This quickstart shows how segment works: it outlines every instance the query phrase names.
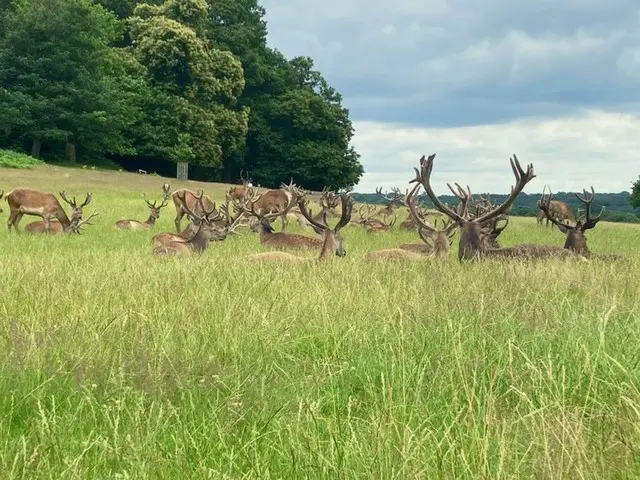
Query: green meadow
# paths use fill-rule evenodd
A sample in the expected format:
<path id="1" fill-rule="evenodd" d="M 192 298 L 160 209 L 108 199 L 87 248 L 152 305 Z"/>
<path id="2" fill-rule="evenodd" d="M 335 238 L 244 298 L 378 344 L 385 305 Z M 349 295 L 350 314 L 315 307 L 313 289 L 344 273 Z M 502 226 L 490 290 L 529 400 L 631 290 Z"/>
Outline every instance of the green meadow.
<path id="1" fill-rule="evenodd" d="M 625 254 L 624 261 L 457 262 L 456 241 L 449 258 L 412 262 L 366 262 L 364 253 L 419 239 L 417 234 L 398 230 L 405 209 L 392 232 L 373 235 L 354 225 L 343 229 L 348 256 L 320 264 L 268 265 L 247 263 L 242 257 L 262 250 L 257 234 L 248 231 L 211 245 L 201 257 L 153 258 L 149 240 L 156 232 L 174 232 L 174 205 L 166 206 L 154 230 L 147 232 L 118 231 L 112 224 L 121 218 L 147 219 L 142 193 L 159 200 L 164 177 L 37 165 L 34 169 L 0 169 L 0 189 L 27 187 L 84 198 L 86 190 L 94 194 L 85 214 L 100 212 L 80 236 L 43 236 L 7 233 L 8 205 L 1 200 L 0 229 L 0 477 L 5 478 L 151 479 L 325 478 L 474 479 L 639 478 L 640 462 L 640 226 L 601 222 L 586 235 L 592 252 Z M 503 246 L 529 242 L 563 245 L 565 237 L 556 229 L 537 226 L 534 218 L 513 218 L 500 239 Z M 172 188 L 200 188 L 220 202 L 228 185 L 172 181 Z M 21 229 L 37 217 L 24 216 Z"/>

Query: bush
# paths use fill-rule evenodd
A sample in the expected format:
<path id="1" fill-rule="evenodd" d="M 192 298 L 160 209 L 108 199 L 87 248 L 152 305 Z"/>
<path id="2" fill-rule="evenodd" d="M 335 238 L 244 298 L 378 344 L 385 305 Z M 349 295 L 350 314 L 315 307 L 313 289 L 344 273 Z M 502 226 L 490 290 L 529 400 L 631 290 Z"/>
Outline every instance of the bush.
<path id="1" fill-rule="evenodd" d="M 6 150 L 0 149 L 0 167 L 9 168 L 15 168 L 28 169 L 45 164 L 40 160 L 28 155 L 10 150 Z"/>

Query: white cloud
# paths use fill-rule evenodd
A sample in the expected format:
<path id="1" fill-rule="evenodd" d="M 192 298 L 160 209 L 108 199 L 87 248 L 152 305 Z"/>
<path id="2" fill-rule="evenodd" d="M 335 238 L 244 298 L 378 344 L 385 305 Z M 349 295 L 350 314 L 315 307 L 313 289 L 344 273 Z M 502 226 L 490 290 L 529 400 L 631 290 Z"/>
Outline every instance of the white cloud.
<path id="1" fill-rule="evenodd" d="M 523 167 L 532 162 L 536 176 L 525 188 L 526 193 L 540 192 L 545 184 L 549 184 L 553 191 L 579 191 L 592 185 L 597 192 L 617 192 L 629 190 L 630 181 L 640 175 L 640 164 L 638 154 L 638 133 L 640 129 L 640 118 L 632 115 L 590 111 L 582 115 L 553 119 L 531 119 L 515 121 L 503 124 L 453 128 L 431 128 L 407 127 L 377 122 L 355 122 L 354 145 L 361 154 L 366 173 L 354 191 L 361 192 L 373 192 L 377 187 L 390 188 L 395 186 L 404 190 L 414 175 L 412 167 L 418 167 L 420 156 L 436 153 L 432 177 L 433 187 L 437 194 L 448 193 L 446 183 L 457 182 L 470 186 L 473 192 L 507 193 L 514 180 L 509 164 L 509 157 L 515 152 Z"/>

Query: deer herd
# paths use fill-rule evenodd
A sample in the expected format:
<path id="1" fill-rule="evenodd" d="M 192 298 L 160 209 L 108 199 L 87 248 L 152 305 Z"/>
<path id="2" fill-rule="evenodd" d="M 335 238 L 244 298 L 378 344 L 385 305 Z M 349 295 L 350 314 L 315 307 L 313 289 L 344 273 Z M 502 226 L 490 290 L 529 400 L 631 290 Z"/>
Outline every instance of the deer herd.
<path id="1" fill-rule="evenodd" d="M 227 190 L 225 202 L 219 205 L 201 191 L 179 189 L 172 192 L 167 182 L 162 187 L 162 199 L 152 201 L 142 194 L 150 213 L 146 220 L 122 219 L 115 222 L 115 228 L 126 230 L 149 230 L 154 228 L 162 210 L 172 201 L 176 211 L 175 232 L 160 232 L 151 239 L 152 254 L 157 256 L 196 253 L 203 254 L 211 242 L 224 241 L 229 235 L 237 235 L 238 227 L 247 227 L 258 234 L 260 244 L 271 251 L 247 255 L 247 261 L 308 262 L 315 258 L 295 255 L 282 250 L 289 249 L 308 249 L 318 252 L 317 261 L 346 256 L 345 242 L 342 232 L 346 225 L 362 226 L 372 234 L 391 230 L 397 221 L 396 210 L 403 205 L 409 215 L 398 227 L 417 232 L 420 242 L 400 244 L 395 248 L 367 252 L 364 257 L 371 260 L 421 260 L 427 257 L 448 256 L 455 237 L 458 233 L 458 260 L 501 258 L 539 259 L 546 258 L 622 258 L 616 255 L 592 255 L 587 246 L 586 231 L 596 226 L 602 214 L 594 215 L 591 208 L 596 194 L 593 189 L 575 195 L 583 205 L 584 216 L 577 217 L 566 203 L 554 200 L 550 191 L 544 190 L 538 202 L 538 225 L 545 219 L 566 235 L 564 246 L 531 243 L 508 246 L 501 246 L 498 239 L 509 223 L 508 211 L 524 187 L 535 177 L 531 163 L 524 170 L 515 155 L 509 160 L 516 181 L 507 199 L 500 205 L 494 205 L 487 196 L 473 196 L 469 187 L 447 185 L 459 202 L 455 208 L 440 201 L 433 191 L 431 180 L 435 154 L 421 158 L 409 188 L 403 193 L 395 187 L 389 194 L 376 190 L 386 203 L 379 211 L 376 206 L 365 204 L 356 207 L 349 191 L 334 192 L 325 188 L 321 193 L 319 203 L 320 209 L 314 216 L 305 191 L 293 183 L 259 193 L 247 179 L 242 178 L 242 185 Z M 26 188 L 17 188 L 5 193 L 0 189 L 0 199 L 4 196 L 9 208 L 8 229 L 19 233 L 18 225 L 23 215 L 37 216 L 42 219 L 28 224 L 24 229 L 33 233 L 79 233 L 98 213 L 94 211 L 87 219 L 83 219 L 83 209 L 92 202 L 92 193 L 87 193 L 84 201 L 78 205 L 75 197 L 69 199 L 64 191 L 59 192 L 59 197 L 71 207 L 70 217 L 53 194 Z M 285 232 L 290 219 L 296 219 L 301 226 L 313 229 L 315 236 Z M 420 206 L 418 197 L 422 188 L 435 208 L 425 209 Z M 273 223 L 279 217 L 283 226 L 280 232 L 274 231 Z M 187 215 L 189 224 L 181 230 L 181 222 Z M 329 218 L 338 221 L 333 228 L 329 224 Z M 359 218 L 351 219 L 354 207 Z"/>

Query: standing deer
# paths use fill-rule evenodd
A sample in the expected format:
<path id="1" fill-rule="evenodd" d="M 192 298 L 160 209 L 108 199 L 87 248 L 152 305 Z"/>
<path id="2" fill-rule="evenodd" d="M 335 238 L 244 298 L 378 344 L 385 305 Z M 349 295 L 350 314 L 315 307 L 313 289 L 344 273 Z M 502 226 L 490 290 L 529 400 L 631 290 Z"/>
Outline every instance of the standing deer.
<path id="1" fill-rule="evenodd" d="M 66 230 L 59 221 L 55 220 L 50 221 L 48 229 L 44 221 L 37 221 L 29 223 L 25 227 L 25 231 L 30 233 L 47 234 L 55 234 L 64 233 L 68 235 L 75 233 L 80 234 L 84 225 L 94 225 L 89 221 L 99 213 L 94 211 L 87 219 L 83 220 L 80 218 L 73 218 L 70 227 Z"/>
<path id="2" fill-rule="evenodd" d="M 256 208 L 264 194 L 254 194 L 249 190 L 246 203 L 238 208 L 247 215 L 257 218 L 260 231 L 260 242 L 262 245 L 279 248 L 285 247 L 298 248 L 321 248 L 323 241 L 320 239 L 297 234 L 292 234 L 284 232 L 274 232 L 270 222 L 275 218 L 280 215 L 280 211 L 269 213 Z M 301 212 L 307 211 L 304 198 L 298 198 L 298 195 L 292 193 L 287 204 L 282 207 L 286 210 L 290 210 L 293 203 L 297 201 L 299 206 L 304 204 L 305 210 L 303 211 L 300 207 Z M 310 222 L 316 230 L 317 226 Z"/>
<path id="3" fill-rule="evenodd" d="M 204 195 L 200 198 L 196 198 L 196 193 L 187 189 L 179 189 L 170 194 L 176 210 L 176 216 L 174 221 L 176 228 L 176 230 L 179 234 L 181 230 L 180 226 L 182 218 L 190 211 L 194 211 L 198 216 L 202 216 L 204 212 L 203 208 L 208 210 L 215 209 L 213 202 L 209 196 Z M 180 199 L 184 197 L 184 201 Z"/>
<path id="4" fill-rule="evenodd" d="M 376 194 L 380 195 L 387 202 L 386 206 L 380 209 L 377 214 L 382 215 L 390 216 L 394 213 L 395 209 L 399 207 L 402 203 L 403 196 L 400 190 L 396 187 L 392 188 L 391 194 L 386 194 L 382 192 L 382 187 L 376 189 Z"/>
<path id="5" fill-rule="evenodd" d="M 599 221 L 604 210 L 604 206 L 596 217 L 592 217 L 591 207 L 595 196 L 594 188 L 591 186 L 591 196 L 585 189 L 582 196 L 575 194 L 579 201 L 585 205 L 585 215 L 584 222 L 581 218 L 572 226 L 563 223 L 555 216 L 551 206 L 552 198 L 551 191 L 548 196 L 543 193 L 540 199 L 537 203 L 538 207 L 550 222 L 558 227 L 560 231 L 566 235 L 564 248 L 575 252 L 586 257 L 590 255 L 585 234 L 586 230 L 594 228 Z"/>
<path id="6" fill-rule="evenodd" d="M 282 232 L 285 232 L 288 224 L 288 220 L 287 216 L 289 212 L 298 200 L 304 196 L 303 190 L 299 188 L 291 181 L 289 185 L 283 183 L 280 189 L 274 190 L 268 190 L 260 195 L 254 206 L 257 212 L 264 214 L 276 214 L 273 218 L 280 216 L 282 224 Z"/>
<path id="7" fill-rule="evenodd" d="M 344 247 L 344 239 L 340 234 L 340 230 L 349 223 L 353 205 L 353 200 L 347 193 L 342 193 L 340 197 L 342 208 L 341 218 L 333 230 L 327 223 L 327 214 L 325 213 L 321 221 L 315 218 L 310 210 L 307 210 L 306 203 L 301 199 L 298 206 L 305 217 L 315 228 L 323 232 L 323 239 L 319 254 L 318 261 L 322 261 L 330 259 L 335 256 L 342 257 L 346 256 L 346 250 Z M 299 257 L 286 252 L 263 252 L 250 255 L 246 259 L 251 262 L 258 262 L 267 261 L 297 263 L 310 261 L 314 259 Z"/>
<path id="8" fill-rule="evenodd" d="M 467 260 L 479 258 L 528 258 L 526 259 L 557 257 L 564 258 L 577 258 L 573 252 L 559 247 L 549 245 L 527 244 L 498 248 L 489 248 L 483 243 L 481 231 L 483 224 L 487 221 L 493 219 L 506 212 L 529 181 L 535 178 L 532 165 L 528 164 L 526 172 L 522 169 L 517 158 L 514 154 L 510 161 L 516 182 L 505 202 L 489 211 L 472 219 L 465 216 L 444 205 L 436 196 L 431 186 L 430 181 L 435 153 L 426 158 L 422 156 L 420 160 L 420 169 L 414 168 L 417 177 L 410 182 L 417 182 L 421 184 L 436 208 L 441 211 L 458 224 L 461 230 L 458 255 L 460 260 Z M 470 198 L 469 191 L 465 192 L 458 184 L 458 193 L 448 184 L 449 189 L 462 201 L 468 203 Z"/>
<path id="9" fill-rule="evenodd" d="M 247 189 L 251 187 L 251 178 L 244 178 L 242 170 L 240 173 L 241 186 L 236 186 L 229 189 L 227 193 L 232 200 L 240 200 L 244 199 L 244 198 L 247 193 Z"/>
<path id="10" fill-rule="evenodd" d="M 163 202 L 158 206 L 156 200 L 151 204 L 144 193 L 143 198 L 149 209 L 149 217 L 143 222 L 131 219 L 123 219 L 119 220 L 115 223 L 115 227 L 120 229 L 137 230 L 148 230 L 154 226 L 156 221 L 160 216 L 160 210 L 166 206 L 167 206 L 169 198 L 167 196 L 163 196 Z"/>
<path id="11" fill-rule="evenodd" d="M 203 213 L 196 213 L 187 203 L 186 192 L 180 192 L 177 199 L 185 203 L 184 207 L 188 215 L 197 220 L 198 224 L 194 234 L 188 238 L 172 239 L 165 242 L 159 242 L 158 238 L 160 234 L 155 236 L 152 240 L 153 249 L 152 254 L 157 256 L 162 255 L 190 254 L 195 253 L 201 254 L 208 248 L 210 241 L 222 241 L 230 234 L 234 232 L 239 223 L 239 215 L 234 221 L 229 223 L 227 227 L 220 228 L 213 222 L 222 218 L 215 208 L 207 208 L 203 200 L 203 192 L 199 191 L 194 196 L 199 205 L 199 211 Z M 221 208 L 227 219 L 230 219 L 229 209 Z"/>
<path id="12" fill-rule="evenodd" d="M 572 223 L 576 223 L 576 217 L 571 207 L 565 202 L 557 200 L 550 200 L 548 207 L 549 214 L 562 223 L 564 223 L 568 220 Z M 546 226 L 556 224 L 552 222 L 550 224 L 550 219 L 544 211 L 538 207 L 538 211 L 536 217 L 537 224 L 542 225 L 542 221 L 546 219 Z M 542 194 L 544 197 L 544 188 Z"/>
<path id="13" fill-rule="evenodd" d="M 57 219 L 61 224 L 63 231 L 68 232 L 72 231 L 72 223 L 77 224 L 82 218 L 83 212 L 83 208 L 91 202 L 92 194 L 87 192 L 86 199 L 81 205 L 77 205 L 75 197 L 71 200 L 67 199 L 64 191 L 59 192 L 60 197 L 72 207 L 72 212 L 71 219 L 69 218 L 56 197 L 52 194 L 25 188 L 18 188 L 10 191 L 6 196 L 6 200 L 10 208 L 10 213 L 7 225 L 10 232 L 12 225 L 17 234 L 20 232 L 18 227 L 23 215 L 27 215 L 38 216 L 42 218 L 45 230 L 51 230 L 50 224 L 52 219 Z"/>

